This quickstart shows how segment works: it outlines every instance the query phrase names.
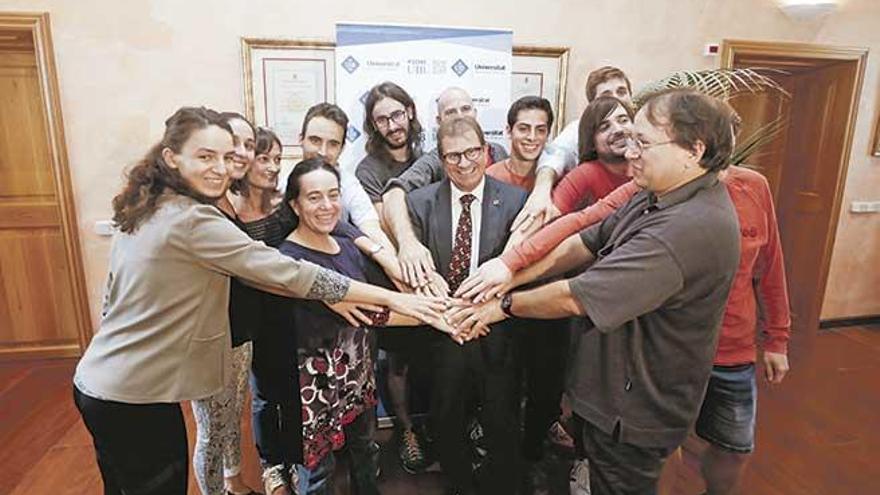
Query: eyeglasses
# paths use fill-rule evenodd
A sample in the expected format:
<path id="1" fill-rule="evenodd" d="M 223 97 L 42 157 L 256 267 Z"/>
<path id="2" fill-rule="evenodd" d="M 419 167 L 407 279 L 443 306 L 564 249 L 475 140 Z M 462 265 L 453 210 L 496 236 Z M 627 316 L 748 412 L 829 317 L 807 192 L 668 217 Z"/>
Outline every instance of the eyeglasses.
<path id="1" fill-rule="evenodd" d="M 396 110 L 389 115 L 383 116 L 374 117 L 374 122 L 378 128 L 387 128 L 392 121 L 399 125 L 406 123 L 408 116 L 405 110 Z"/>
<path id="2" fill-rule="evenodd" d="M 628 135 L 625 139 L 627 148 L 636 152 L 640 155 L 646 150 L 655 147 L 668 144 L 674 143 L 674 140 L 670 140 L 662 142 L 656 143 L 647 143 L 637 138 Z"/>
<path id="3" fill-rule="evenodd" d="M 470 161 L 475 161 L 481 157 L 483 153 L 483 146 L 478 146 L 476 147 L 469 148 L 461 152 L 454 152 L 444 153 L 442 156 L 443 161 L 451 165 L 458 165 L 461 161 L 462 155 Z"/>

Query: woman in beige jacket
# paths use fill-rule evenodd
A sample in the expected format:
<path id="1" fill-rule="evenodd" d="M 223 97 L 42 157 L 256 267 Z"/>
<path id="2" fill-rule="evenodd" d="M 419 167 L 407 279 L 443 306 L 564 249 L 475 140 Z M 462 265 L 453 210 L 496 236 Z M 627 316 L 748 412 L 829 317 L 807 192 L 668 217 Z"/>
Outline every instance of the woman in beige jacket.
<path id="1" fill-rule="evenodd" d="M 226 191 L 229 181 L 228 170 L 233 152 L 232 131 L 214 110 L 184 107 L 168 118 L 164 136 L 128 174 L 126 187 L 113 199 L 114 221 L 119 230 L 114 238 L 100 326 L 81 360 L 74 376 L 74 399 L 86 425 L 92 435 L 106 493 L 186 493 L 188 464 L 186 432 L 179 402 L 217 394 L 223 386 L 231 350 L 227 308 L 231 275 L 263 289 L 293 297 L 322 300 L 328 303 L 381 305 L 428 322 L 437 322 L 444 305 L 440 300 L 396 293 L 354 281 L 309 263 L 297 262 L 248 237 L 211 204 Z"/>

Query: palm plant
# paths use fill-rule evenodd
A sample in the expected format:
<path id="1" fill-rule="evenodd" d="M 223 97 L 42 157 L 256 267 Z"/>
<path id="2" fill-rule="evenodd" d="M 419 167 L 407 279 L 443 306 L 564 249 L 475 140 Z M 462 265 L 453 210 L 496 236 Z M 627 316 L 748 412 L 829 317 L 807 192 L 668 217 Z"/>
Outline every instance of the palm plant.
<path id="1" fill-rule="evenodd" d="M 652 95 L 661 91 L 674 88 L 690 88 L 720 99 L 727 101 L 735 96 L 748 93 L 753 94 L 765 92 L 774 92 L 785 98 L 790 98 L 790 94 L 778 83 L 764 72 L 784 73 L 778 70 L 755 68 L 737 68 L 733 69 L 714 69 L 695 71 L 682 70 L 656 81 L 650 82 L 638 91 L 632 100 L 637 109 Z M 781 116 L 761 126 L 752 133 L 738 142 L 731 159 L 732 165 L 741 165 L 760 148 L 777 137 L 786 126 L 788 120 Z"/>

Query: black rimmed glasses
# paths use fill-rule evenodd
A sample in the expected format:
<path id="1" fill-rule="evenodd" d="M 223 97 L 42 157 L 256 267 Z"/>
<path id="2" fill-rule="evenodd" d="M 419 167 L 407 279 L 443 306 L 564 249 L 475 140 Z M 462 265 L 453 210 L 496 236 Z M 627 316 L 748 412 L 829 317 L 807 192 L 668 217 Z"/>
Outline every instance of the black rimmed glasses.
<path id="1" fill-rule="evenodd" d="M 461 162 L 462 156 L 473 162 L 480 158 L 483 153 L 483 145 L 466 149 L 461 152 L 450 152 L 442 154 L 442 160 L 448 164 L 453 165 L 457 165 Z"/>
<path id="2" fill-rule="evenodd" d="M 382 115 L 374 118 L 374 122 L 377 127 L 383 129 L 388 128 L 391 121 L 395 122 L 396 124 L 401 125 L 405 124 L 407 120 L 407 114 L 405 110 L 397 110 L 388 115 Z"/>

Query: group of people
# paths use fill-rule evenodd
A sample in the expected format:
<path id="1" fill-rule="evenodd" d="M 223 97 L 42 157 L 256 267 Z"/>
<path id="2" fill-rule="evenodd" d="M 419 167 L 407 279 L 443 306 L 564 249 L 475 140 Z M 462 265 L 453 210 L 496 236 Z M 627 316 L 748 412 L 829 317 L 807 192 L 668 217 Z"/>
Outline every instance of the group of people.
<path id="1" fill-rule="evenodd" d="M 128 173 L 124 188 L 113 200 L 115 233 L 100 326 L 74 374 L 74 400 L 93 439 L 106 493 L 185 493 L 189 466 L 181 401 L 191 401 L 198 432 L 192 462 L 198 486 L 204 495 L 254 493 L 240 477 L 242 409 L 249 383 L 253 428 L 266 494 L 333 494 L 336 460 L 346 457 L 351 493 L 379 494 L 375 364 L 379 347 L 388 354 L 387 402 L 396 420 L 398 455 L 405 471 L 416 472 L 439 460 L 449 494 L 512 494 L 524 491 L 523 479 L 543 458 L 548 435 L 574 443 L 571 493 L 655 493 L 662 468 L 677 463 L 674 453 L 692 430 L 709 444 L 701 463 L 708 494 L 731 493 L 754 446 L 758 341 L 767 380 L 778 384 L 786 374 L 790 322 L 782 256 L 770 189 L 761 174 L 729 164 L 740 120 L 726 103 L 685 88 L 650 94 L 638 110 L 632 106 L 630 81 L 620 69 L 605 66 L 590 73 L 586 86 L 588 107 L 550 143 L 554 115 L 548 100 L 531 95 L 514 101 L 506 117 L 510 151 L 485 139 L 471 95 L 459 87 L 445 88 L 437 98 L 437 149 L 423 150 L 424 131 L 411 96 L 392 81 L 376 85 L 365 96 L 366 157 L 354 168 L 338 166 L 350 121 L 339 106 L 323 102 L 308 110 L 301 128 L 302 157 L 278 193 L 282 142 L 270 129 L 256 128 L 241 114 L 183 107 L 166 121 L 165 135 Z M 409 408 L 412 373 L 430 376 L 430 405 L 426 422 L 415 421 Z M 482 432 L 479 449 L 472 448 L 475 427 Z"/>

